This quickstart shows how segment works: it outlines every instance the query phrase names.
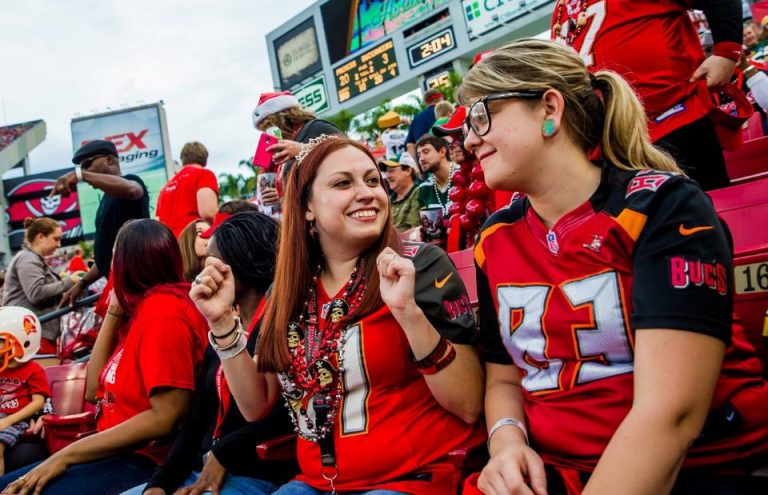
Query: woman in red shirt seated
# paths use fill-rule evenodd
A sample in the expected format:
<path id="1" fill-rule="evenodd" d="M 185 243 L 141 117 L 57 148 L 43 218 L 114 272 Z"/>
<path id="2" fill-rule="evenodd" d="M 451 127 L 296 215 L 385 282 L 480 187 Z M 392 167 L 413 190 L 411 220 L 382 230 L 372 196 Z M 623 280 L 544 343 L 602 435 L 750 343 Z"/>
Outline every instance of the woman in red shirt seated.
<path id="1" fill-rule="evenodd" d="M 184 418 L 193 397 L 196 370 L 201 363 L 206 343 L 207 324 L 188 297 L 189 284 L 183 283 L 181 255 L 176 239 L 167 227 L 154 220 L 145 219 L 128 222 L 122 227 L 115 244 L 113 263 L 116 303 L 111 304 L 107 322 L 118 317 L 124 322 L 117 333 L 117 344 L 99 377 L 99 400 L 98 433 L 74 442 L 41 463 L 18 470 L 0 478 L 3 493 L 27 493 L 59 495 L 118 494 L 149 479 L 158 463 L 164 459 L 171 436 Z"/>

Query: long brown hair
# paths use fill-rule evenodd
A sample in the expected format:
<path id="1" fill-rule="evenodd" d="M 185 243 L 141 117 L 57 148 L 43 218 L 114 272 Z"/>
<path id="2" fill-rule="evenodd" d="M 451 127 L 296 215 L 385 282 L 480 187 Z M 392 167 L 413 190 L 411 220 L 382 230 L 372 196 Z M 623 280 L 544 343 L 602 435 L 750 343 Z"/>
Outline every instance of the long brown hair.
<path id="1" fill-rule="evenodd" d="M 375 165 L 375 160 L 365 146 L 351 139 L 339 137 L 329 139 L 316 145 L 291 172 L 287 183 L 283 205 L 283 213 L 274 283 L 261 329 L 258 364 L 261 371 L 285 371 L 290 365 L 290 356 L 287 345 L 287 325 L 295 320 L 303 308 L 304 302 L 309 292 L 314 270 L 323 259 L 322 249 L 318 241 L 309 235 L 309 224 L 304 216 L 311 197 L 311 189 L 321 164 L 330 153 L 348 146 L 354 147 L 365 153 Z M 350 317 L 351 322 L 383 306 L 379 288 L 379 276 L 376 266 L 376 256 L 388 246 L 400 253 L 400 239 L 391 221 L 391 211 L 388 207 L 385 226 L 379 238 L 361 255 L 365 261 L 366 292 L 361 304 Z"/>
<path id="2" fill-rule="evenodd" d="M 179 236 L 178 241 L 182 255 L 184 279 L 188 282 L 192 282 L 200 273 L 204 267 L 204 259 L 202 259 L 195 253 L 195 242 L 197 238 L 196 225 L 199 222 L 206 222 L 202 218 L 197 218 L 188 224 L 182 231 Z"/>

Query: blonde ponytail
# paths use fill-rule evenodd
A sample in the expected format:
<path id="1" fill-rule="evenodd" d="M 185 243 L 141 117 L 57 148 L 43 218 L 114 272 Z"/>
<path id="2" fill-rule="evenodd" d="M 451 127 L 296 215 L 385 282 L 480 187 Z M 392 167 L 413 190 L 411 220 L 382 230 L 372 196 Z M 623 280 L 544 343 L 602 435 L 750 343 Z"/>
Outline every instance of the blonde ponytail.
<path id="1" fill-rule="evenodd" d="M 608 71 L 600 71 L 595 74 L 598 88 L 602 94 L 605 109 L 601 143 L 603 153 L 608 162 L 619 168 L 627 170 L 642 169 L 654 169 L 664 171 L 682 173 L 672 156 L 652 145 L 649 138 L 646 116 L 640 101 L 631 86 L 618 74 Z"/>

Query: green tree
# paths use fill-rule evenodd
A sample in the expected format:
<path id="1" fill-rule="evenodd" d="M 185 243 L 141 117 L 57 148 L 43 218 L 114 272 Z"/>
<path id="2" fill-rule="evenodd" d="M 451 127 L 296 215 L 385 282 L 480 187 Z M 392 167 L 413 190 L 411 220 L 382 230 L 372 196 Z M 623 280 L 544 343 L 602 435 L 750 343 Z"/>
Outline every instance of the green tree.
<path id="1" fill-rule="evenodd" d="M 261 171 L 260 167 L 255 167 L 250 159 L 244 159 L 239 162 L 238 167 L 247 169 L 246 173 L 223 173 L 218 176 L 221 201 L 226 201 L 237 199 L 245 199 L 253 197 L 256 192 L 256 177 Z"/>

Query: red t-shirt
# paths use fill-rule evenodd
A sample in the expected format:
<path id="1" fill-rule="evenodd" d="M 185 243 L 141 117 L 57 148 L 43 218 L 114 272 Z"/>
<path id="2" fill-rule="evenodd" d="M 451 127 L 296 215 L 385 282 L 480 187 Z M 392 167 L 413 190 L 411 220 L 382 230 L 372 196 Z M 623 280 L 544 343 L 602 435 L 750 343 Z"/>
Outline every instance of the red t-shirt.
<path id="1" fill-rule="evenodd" d="M 570 45 L 579 53 L 591 71 L 606 69 L 612 70 L 622 75 L 635 89 L 643 102 L 648 118 L 653 119 L 668 111 L 693 94 L 697 83 L 690 83 L 689 79 L 704 59 L 704 54 L 695 29 L 687 13 L 692 2 L 681 0 L 638 0 L 630 2 L 615 0 L 589 1 L 586 9 L 587 23 L 572 40 L 567 31 L 576 25 L 569 21 L 568 6 L 554 9 L 551 25 L 561 24 L 561 37 L 551 33 L 552 38 Z M 567 0 L 573 10 L 570 15 L 571 20 L 577 18 L 582 2 Z M 701 114 L 689 122 L 705 115 Z"/>
<path id="2" fill-rule="evenodd" d="M 443 495 L 455 489 L 455 469 L 446 462 L 446 455 L 454 449 L 484 438 L 485 434 L 481 425 L 469 425 L 442 407 L 435 399 L 410 357 L 410 346 L 404 332 L 392 315 L 386 305 L 350 326 L 346 331 L 344 347 L 344 392 L 333 430 L 338 476 L 334 483 L 339 492 L 381 489 L 417 495 Z M 302 472 L 297 478 L 317 489 L 330 490 L 330 485 L 321 475 L 321 453 L 317 444 L 300 437 L 298 441 L 298 461 Z M 446 288 L 434 289 L 434 275 L 461 280 L 443 252 L 430 267 L 432 271 L 423 277 L 433 288 L 430 303 L 437 307 L 449 302 L 452 292 Z M 466 343 L 474 338 L 474 319 L 471 326 L 459 326 L 465 320 L 457 315 L 451 320 L 446 311 L 444 323 L 434 325 L 454 342 Z M 318 305 L 321 309 L 330 299 L 320 286 L 318 292 Z M 461 283 L 460 293 L 467 294 Z M 324 324 L 321 311 L 321 329 Z"/>
<path id="3" fill-rule="evenodd" d="M 169 180 L 159 193 L 156 214 L 159 221 L 169 227 L 177 238 L 182 230 L 192 221 L 199 217 L 197 201 L 197 192 L 204 188 L 211 188 L 218 196 L 219 190 L 218 184 L 215 174 L 208 169 L 192 165 L 185 165 L 174 177 Z"/>
<path id="4" fill-rule="evenodd" d="M 683 466 L 715 466 L 768 451 L 768 386 L 762 378 L 760 362 L 739 325 L 732 325 L 732 261 L 726 231 L 718 219 L 709 198 L 689 178 L 657 171 L 629 172 L 606 166 L 600 186 L 591 199 L 564 216 L 550 229 L 546 228 L 525 197 L 490 217 L 476 246 L 482 351 L 487 362 L 514 365 L 520 370 L 530 437 L 546 464 L 592 472 L 616 430 L 632 407 L 634 388 L 635 335 L 649 328 L 702 333 L 729 342 L 704 432 L 689 449 Z"/>
<path id="5" fill-rule="evenodd" d="M 81 256 L 75 254 L 70 261 L 68 267 L 68 273 L 74 273 L 80 271 L 88 272 L 89 270 L 87 265 Z"/>
<path id="6" fill-rule="evenodd" d="M 147 297 L 136 309 L 127 334 L 107 362 L 100 376 L 99 395 L 101 402 L 101 413 L 97 425 L 98 431 L 103 431 L 119 424 L 142 412 L 151 409 L 149 398 L 154 389 L 167 387 L 188 390 L 195 390 L 195 375 L 201 364 L 207 341 L 208 324 L 189 299 L 166 293 L 155 293 Z M 137 450 L 141 454 L 148 456 L 158 463 L 162 462 L 170 445 L 167 439 L 159 439 Z"/>
<path id="7" fill-rule="evenodd" d="M 50 393 L 46 376 L 42 367 L 37 362 L 31 361 L 16 368 L 6 368 L 0 375 L 0 413 L 7 415 L 17 412 L 23 408 L 31 402 L 33 394 L 39 394 L 49 398 Z"/>

